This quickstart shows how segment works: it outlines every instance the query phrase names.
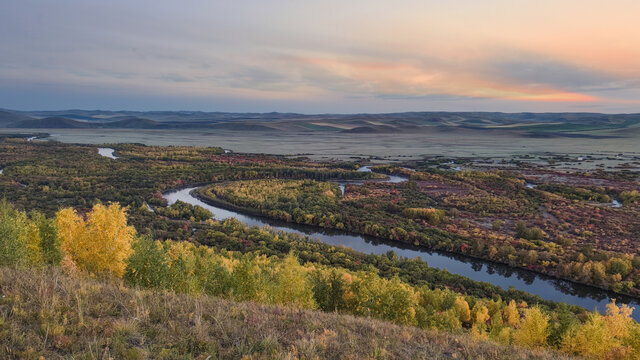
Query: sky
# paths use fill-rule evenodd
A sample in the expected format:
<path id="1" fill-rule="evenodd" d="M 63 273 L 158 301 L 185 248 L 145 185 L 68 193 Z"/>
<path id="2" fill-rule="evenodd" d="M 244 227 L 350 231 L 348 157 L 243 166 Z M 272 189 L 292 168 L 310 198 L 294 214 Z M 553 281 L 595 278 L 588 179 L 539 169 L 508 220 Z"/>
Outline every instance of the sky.
<path id="1" fill-rule="evenodd" d="M 640 112 L 640 1 L 634 0 L 454 0 L 442 1 L 420 0 L 296 0 L 194 0 L 174 1 L 152 0 L 39 0 L 0 0 L 0 108 L 23 110 L 90 109 L 115 110 L 184 110 L 258 112 L 340 113 L 420 111 L 521 111 Z"/>

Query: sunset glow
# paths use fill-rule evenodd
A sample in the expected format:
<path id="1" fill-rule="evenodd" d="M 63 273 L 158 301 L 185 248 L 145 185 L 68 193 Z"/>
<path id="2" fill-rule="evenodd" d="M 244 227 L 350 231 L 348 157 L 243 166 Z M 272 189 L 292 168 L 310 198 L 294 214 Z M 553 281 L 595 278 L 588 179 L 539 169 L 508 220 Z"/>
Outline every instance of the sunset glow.
<path id="1" fill-rule="evenodd" d="M 640 3 L 636 1 L 481 1 L 361 1 L 247 1 L 239 3 L 216 1 L 192 1 L 185 3 L 146 1 L 115 1 L 109 2 L 64 0 L 55 2 L 37 1 L 7 2 L 0 13 L 0 107 L 15 104 L 24 109 L 77 107 L 124 108 L 132 104 L 147 109 L 187 109 L 237 111 L 356 112 L 420 110 L 565 111 L 639 112 L 640 86 L 640 28 L 637 24 Z"/>

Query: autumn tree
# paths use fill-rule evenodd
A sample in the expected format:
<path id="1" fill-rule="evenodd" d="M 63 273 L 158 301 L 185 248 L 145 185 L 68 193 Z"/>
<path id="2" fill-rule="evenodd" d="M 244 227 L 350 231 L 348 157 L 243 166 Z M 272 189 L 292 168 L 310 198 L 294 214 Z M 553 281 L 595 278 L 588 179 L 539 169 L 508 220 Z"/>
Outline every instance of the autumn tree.
<path id="1" fill-rule="evenodd" d="M 549 336 L 549 317 L 545 314 L 537 307 L 533 307 L 524 311 L 524 319 L 519 328 L 514 332 L 513 339 L 515 344 L 526 347 L 538 347 L 546 345 L 548 334 Z"/>
<path id="2" fill-rule="evenodd" d="M 467 302 L 461 297 L 457 297 L 454 304 L 454 308 L 456 312 L 459 316 L 459 320 L 464 323 L 467 323 L 471 321 L 471 314 L 469 306 Z"/>
<path id="3" fill-rule="evenodd" d="M 431 208 L 407 208 L 403 210 L 403 215 L 410 218 L 415 218 L 427 220 L 430 224 L 437 225 L 448 220 L 447 219 L 444 211 L 439 209 Z"/>
<path id="4" fill-rule="evenodd" d="M 23 234 L 22 235 L 26 241 L 25 245 L 26 247 L 26 257 L 27 263 L 31 266 L 35 266 L 43 264 L 43 256 L 41 246 L 41 240 L 38 226 L 34 222 L 27 219 L 23 216 L 24 221 L 22 225 Z"/>
<path id="5" fill-rule="evenodd" d="M 520 315 L 517 308 L 515 300 L 511 300 L 508 305 L 504 308 L 503 312 L 503 316 L 504 322 L 507 325 L 515 328 L 519 326 L 520 322 Z"/>
<path id="6" fill-rule="evenodd" d="M 125 260 L 132 254 L 132 245 L 135 235 L 135 229 L 127 224 L 127 217 L 126 210 L 116 203 L 107 206 L 97 203 L 85 219 L 70 208 L 59 210 L 56 216 L 56 224 L 63 251 L 79 268 L 94 274 L 111 273 L 119 277 L 123 276 L 126 266 Z"/>
<path id="7" fill-rule="evenodd" d="M 633 309 L 626 304 L 619 306 L 616 305 L 615 298 L 605 307 L 607 308 L 605 320 L 608 327 L 613 336 L 622 339 L 628 337 L 632 328 L 634 322 L 631 316 Z"/>
<path id="8" fill-rule="evenodd" d="M 631 319 L 632 308 L 626 305 L 618 307 L 613 300 L 607 307 L 606 317 L 596 313 L 590 315 L 589 319 L 583 324 L 574 327 L 562 338 L 561 349 L 573 355 L 580 355 L 588 358 L 637 359 L 640 352 L 640 341 L 637 337 L 640 333 L 640 326 Z"/>
<path id="9" fill-rule="evenodd" d="M 590 358 L 602 358 L 606 353 L 620 345 L 609 331 L 606 325 L 604 318 L 598 314 L 592 314 L 585 323 L 569 331 L 562 341 L 562 350 L 573 355 L 581 355 Z"/>
<path id="10" fill-rule="evenodd" d="M 475 305 L 472 310 L 472 319 L 473 323 L 471 331 L 472 335 L 479 338 L 483 338 L 487 337 L 487 322 L 490 318 L 489 313 L 489 309 L 483 305 L 478 302 Z"/>
<path id="11" fill-rule="evenodd" d="M 283 304 L 294 305 L 299 307 L 311 309 L 316 307 L 312 290 L 307 279 L 307 271 L 304 267 L 300 265 L 297 259 L 293 254 L 289 254 L 277 266 L 275 272 L 275 277 L 273 286 L 270 292 L 271 301 L 277 304 Z"/>

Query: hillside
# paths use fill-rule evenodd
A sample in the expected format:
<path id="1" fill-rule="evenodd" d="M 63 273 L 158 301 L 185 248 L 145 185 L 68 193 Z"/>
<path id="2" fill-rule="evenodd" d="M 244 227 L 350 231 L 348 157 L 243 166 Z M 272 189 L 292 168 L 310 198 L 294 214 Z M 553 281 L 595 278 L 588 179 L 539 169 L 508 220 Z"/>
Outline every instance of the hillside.
<path id="1" fill-rule="evenodd" d="M 28 270 L 4 267 L 0 273 L 0 288 L 2 292 L 0 303 L 0 358 L 57 358 L 61 357 L 134 359 L 155 358 L 274 358 L 429 359 L 561 359 L 556 353 L 501 346 L 489 342 L 472 340 L 469 336 L 454 335 L 399 326 L 372 319 L 297 309 L 228 301 L 206 296 L 194 297 L 166 292 L 154 292 L 130 289 L 116 283 L 95 280 L 81 275 L 71 276 L 56 268 Z"/>
<path id="2" fill-rule="evenodd" d="M 118 128 L 125 129 L 129 128 L 134 129 L 150 129 L 158 127 L 159 123 L 155 121 L 147 119 L 134 117 L 123 119 L 106 123 L 101 127 L 108 128 Z"/>
<path id="3" fill-rule="evenodd" d="M 6 110 L 0 112 L 0 126 L 15 128 L 99 128 L 122 129 L 171 129 L 175 130 L 204 129 L 251 132 L 275 131 L 280 132 L 340 132 L 348 134 L 370 134 L 425 133 L 444 130 L 492 131 L 496 134 L 505 132 L 522 135 L 543 137 L 558 136 L 583 137 L 587 138 L 604 135 L 616 137 L 625 135 L 622 131 L 640 126 L 640 114 L 559 113 L 509 113 L 487 112 L 413 112 L 378 114 L 318 114 L 270 113 L 237 113 L 168 111 L 164 112 L 108 111 L 90 111 L 80 110 L 23 112 Z"/>
<path id="4" fill-rule="evenodd" d="M 36 129 L 43 128 L 58 128 L 62 129 L 85 128 L 89 128 L 94 127 L 93 124 L 70 119 L 61 117 L 46 117 L 48 118 L 36 119 L 31 119 L 23 120 L 9 124 L 7 127 L 14 128 L 31 128 Z"/>
<path id="5" fill-rule="evenodd" d="M 5 126 L 9 124 L 25 120 L 30 120 L 31 118 L 27 116 L 7 111 L 4 111 L 0 110 L 0 126 Z"/>

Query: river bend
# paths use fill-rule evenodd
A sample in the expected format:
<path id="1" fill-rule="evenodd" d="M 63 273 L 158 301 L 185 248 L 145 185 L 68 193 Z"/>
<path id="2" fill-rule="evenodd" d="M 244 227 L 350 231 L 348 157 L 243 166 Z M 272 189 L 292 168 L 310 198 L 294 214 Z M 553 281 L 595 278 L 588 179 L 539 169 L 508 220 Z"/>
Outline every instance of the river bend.
<path id="1" fill-rule="evenodd" d="M 275 230 L 309 237 L 331 245 L 349 247 L 360 252 L 381 255 L 393 250 L 400 257 L 423 259 L 429 266 L 441 269 L 479 281 L 489 282 L 506 290 L 510 287 L 540 296 L 545 299 L 577 305 L 590 310 L 596 309 L 602 313 L 606 311 L 605 306 L 612 298 L 616 298 L 618 303 L 627 303 L 640 309 L 638 300 L 592 287 L 563 280 L 526 270 L 455 254 L 427 250 L 396 242 L 389 242 L 367 236 L 350 233 L 343 231 L 296 224 L 243 213 L 207 204 L 191 194 L 197 187 L 192 187 L 166 192 L 163 196 L 170 205 L 179 200 L 194 205 L 202 206 L 212 212 L 218 221 L 233 217 L 246 225 L 262 227 L 267 226 Z M 407 179 L 391 175 L 386 182 L 399 183 Z M 640 321 L 640 310 L 635 310 L 633 316 L 636 321 Z M 363 182 L 338 182 L 343 190 L 346 183 L 357 184 Z M 358 171 L 371 171 L 370 167 L 363 167 Z"/>

